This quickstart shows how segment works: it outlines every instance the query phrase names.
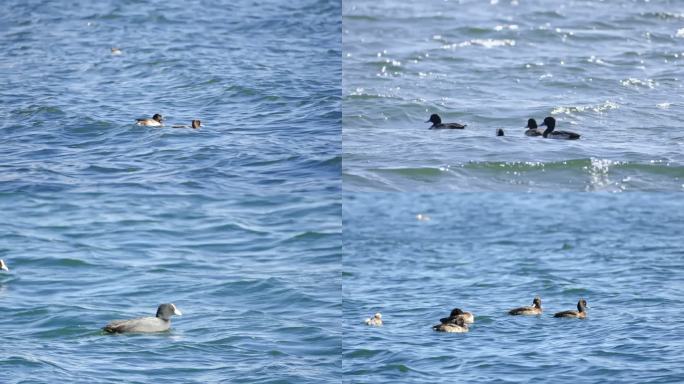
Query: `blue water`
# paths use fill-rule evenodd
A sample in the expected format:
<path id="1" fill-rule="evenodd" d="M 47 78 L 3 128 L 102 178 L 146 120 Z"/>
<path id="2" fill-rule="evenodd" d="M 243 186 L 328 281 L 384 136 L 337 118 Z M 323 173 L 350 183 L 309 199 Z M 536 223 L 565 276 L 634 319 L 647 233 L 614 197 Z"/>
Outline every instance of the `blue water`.
<path id="1" fill-rule="evenodd" d="M 76 2 L 11 0 L 0 3 L 0 253 L 12 271 L 0 274 L 0 383 L 238 382 L 301 383 L 338 382 L 341 364 L 340 329 L 329 325 L 340 321 L 341 220 L 340 216 L 341 44 L 340 3 L 323 1 L 224 2 L 220 1 L 118 1 Z M 159 303 L 174 302 L 184 315 L 173 319 L 171 332 L 152 335 L 108 336 L 99 331 L 109 320 L 153 315 Z M 200 130 L 138 127 L 133 120 L 161 112 L 171 126 L 201 119 L 204 126 Z M 111 55 L 111 47 L 121 48 L 122 55 Z"/>
<path id="2" fill-rule="evenodd" d="M 417 2 L 348 0 L 343 4 L 343 171 L 344 189 L 350 191 L 624 191 L 682 191 L 684 187 L 684 136 L 680 118 L 684 112 L 684 6 L 681 1 L 492 0 L 428 1 Z M 558 129 L 578 132 L 583 138 L 573 142 L 537 139 L 523 136 L 528 117 L 535 117 L 539 122 L 549 115 L 557 117 Z M 464 131 L 428 131 L 425 122 L 431 113 L 439 113 L 445 121 L 468 124 Z M 506 137 L 495 137 L 495 129 L 503 127 Z"/>
<path id="3" fill-rule="evenodd" d="M 348 382 L 371 383 L 400 382 L 423 383 L 448 382 L 504 382 L 561 381 L 587 383 L 675 383 L 684 381 L 684 332 L 680 324 L 684 306 L 684 249 L 682 242 L 684 202 L 678 194 L 507 194 L 485 193 L 434 194 L 375 194 L 346 195 L 343 207 L 344 243 L 343 268 L 343 372 Z M 443 334 L 430 329 L 455 306 L 474 312 L 476 319 L 468 334 Z M 530 304 L 536 294 L 541 296 L 545 313 L 538 317 L 512 317 L 505 314 L 507 309 Z M 587 300 L 589 307 L 587 320 L 552 318 L 554 312 L 575 308 L 579 296 Z M 384 327 L 373 328 L 363 325 L 363 319 L 378 311 L 383 313 Z M 428 215 L 429 221 L 416 220 L 418 214 Z"/>

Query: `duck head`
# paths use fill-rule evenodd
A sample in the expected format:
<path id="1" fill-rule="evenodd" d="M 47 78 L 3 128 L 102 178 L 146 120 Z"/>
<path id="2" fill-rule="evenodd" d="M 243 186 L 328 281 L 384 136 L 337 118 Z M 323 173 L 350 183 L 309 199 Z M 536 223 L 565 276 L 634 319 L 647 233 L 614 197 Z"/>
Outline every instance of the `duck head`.
<path id="1" fill-rule="evenodd" d="M 546 117 L 541 125 L 541 126 L 545 126 L 548 128 L 543 132 L 543 137 L 546 138 L 555 128 L 556 120 L 552 117 Z"/>
<path id="2" fill-rule="evenodd" d="M 579 312 L 585 312 L 586 310 L 586 308 L 588 308 L 586 300 L 582 298 L 579 299 L 577 306 Z"/>
<path id="3" fill-rule="evenodd" d="M 532 118 L 530 118 L 529 120 L 528 118 L 527 126 L 524 128 L 531 129 L 536 129 L 538 128 L 536 120 Z"/>
<path id="4" fill-rule="evenodd" d="M 432 126 L 441 124 L 441 118 L 436 114 L 432 114 L 429 119 L 429 120 L 425 122 L 428 123 L 430 122 L 434 125 Z"/>
<path id="5" fill-rule="evenodd" d="M 154 114 L 152 118 L 154 120 L 161 123 L 163 119 L 162 115 L 158 114 Z"/>
<path id="6" fill-rule="evenodd" d="M 541 298 L 538 296 L 536 296 L 533 301 L 533 303 L 534 307 L 539 308 L 541 308 Z"/>
<path id="7" fill-rule="evenodd" d="M 199 120 L 192 120 L 192 125 L 191 125 L 193 129 L 197 129 L 201 127 L 201 121 Z"/>
<path id="8" fill-rule="evenodd" d="M 156 317 L 161 319 L 164 320 L 168 320 L 174 315 L 178 315 L 178 316 L 182 315 L 182 313 L 175 305 L 171 303 L 166 303 L 168 304 L 163 304 L 159 305 L 156 315 Z"/>

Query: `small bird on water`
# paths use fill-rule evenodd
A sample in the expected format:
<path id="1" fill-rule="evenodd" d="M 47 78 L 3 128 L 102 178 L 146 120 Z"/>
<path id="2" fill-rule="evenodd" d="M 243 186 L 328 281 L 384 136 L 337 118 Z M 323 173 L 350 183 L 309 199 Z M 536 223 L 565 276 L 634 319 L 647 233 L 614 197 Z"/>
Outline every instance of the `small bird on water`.
<path id="1" fill-rule="evenodd" d="M 434 124 L 428 129 L 463 129 L 467 126 L 457 123 L 442 123 L 440 116 L 436 114 L 432 114 L 429 119 L 426 123 L 430 122 Z"/>

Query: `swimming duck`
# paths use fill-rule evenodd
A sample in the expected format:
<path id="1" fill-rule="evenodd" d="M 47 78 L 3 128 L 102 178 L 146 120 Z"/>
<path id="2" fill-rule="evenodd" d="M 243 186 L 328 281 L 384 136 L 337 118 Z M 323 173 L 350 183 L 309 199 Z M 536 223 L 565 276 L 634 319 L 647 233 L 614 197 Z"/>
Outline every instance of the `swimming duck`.
<path id="1" fill-rule="evenodd" d="M 382 326 L 383 324 L 382 317 L 381 313 L 376 313 L 373 317 L 365 319 L 364 323 L 367 325 L 372 326 Z"/>
<path id="2" fill-rule="evenodd" d="M 532 118 L 531 117 L 528 121 L 526 128 L 525 135 L 534 137 L 537 136 L 542 136 L 542 132 L 539 131 L 538 128 L 536 120 Z"/>
<path id="3" fill-rule="evenodd" d="M 111 50 L 111 54 L 114 55 L 121 55 L 122 53 L 121 49 L 114 47 L 112 47 Z"/>
<path id="4" fill-rule="evenodd" d="M 533 300 L 533 305 L 529 306 L 521 307 L 513 309 L 508 312 L 511 315 L 538 315 L 542 313 L 541 299 L 537 295 Z"/>
<path id="5" fill-rule="evenodd" d="M 563 317 L 568 318 L 578 318 L 582 319 L 586 318 L 587 312 L 586 313 L 587 303 L 584 299 L 580 298 L 577 304 L 577 311 L 573 310 L 564 311 L 554 314 L 554 317 L 559 318 Z"/>
<path id="6" fill-rule="evenodd" d="M 9 269 L 4 261 L 5 260 L 0 259 L 0 270 L 5 270 L 3 271 L 9 272 Z"/>
<path id="7" fill-rule="evenodd" d="M 430 122 L 434 124 L 428 129 L 463 129 L 467 126 L 457 123 L 443 123 L 441 122 L 441 118 L 436 114 L 432 114 L 429 119 L 426 123 Z"/>
<path id="8" fill-rule="evenodd" d="M 137 123 L 135 124 L 142 126 L 162 126 L 163 124 L 163 119 L 162 115 L 158 114 L 155 114 L 150 120 L 149 118 L 143 119 L 136 119 Z"/>
<path id="9" fill-rule="evenodd" d="M 112 321 L 103 328 L 104 332 L 113 333 L 140 332 L 161 332 L 169 330 L 171 322 L 170 319 L 172 315 L 182 315 L 181 311 L 177 309 L 175 305 L 171 303 L 159 305 L 157 312 L 155 317 L 145 317 L 127 320 L 120 320 Z"/>
<path id="10" fill-rule="evenodd" d="M 466 323 L 474 323 L 474 316 L 471 312 L 467 312 L 463 311 L 459 308 L 454 308 L 451 312 L 449 316 L 450 317 L 440 319 L 441 322 L 444 323 L 452 322 L 454 319 L 458 317 L 463 318 Z"/>
<path id="11" fill-rule="evenodd" d="M 500 128 L 496 130 L 496 134 L 497 138 L 499 136 L 505 136 L 504 133 L 503 129 Z"/>
<path id="12" fill-rule="evenodd" d="M 190 128 L 197 129 L 201 127 L 201 121 L 199 120 L 192 120 L 191 126 L 183 125 L 174 125 L 171 127 L 176 128 Z"/>
<path id="13" fill-rule="evenodd" d="M 580 135 L 576 133 L 567 131 L 554 131 L 556 122 L 553 117 L 546 117 L 541 125 L 542 126 L 546 126 L 547 128 L 543 133 L 544 138 L 560 139 L 567 140 L 575 140 L 580 138 Z"/>
<path id="14" fill-rule="evenodd" d="M 463 317 L 456 317 L 452 321 L 445 323 L 443 322 L 439 324 L 432 327 L 435 331 L 441 332 L 458 333 L 465 333 L 469 331 L 467 324 Z"/>

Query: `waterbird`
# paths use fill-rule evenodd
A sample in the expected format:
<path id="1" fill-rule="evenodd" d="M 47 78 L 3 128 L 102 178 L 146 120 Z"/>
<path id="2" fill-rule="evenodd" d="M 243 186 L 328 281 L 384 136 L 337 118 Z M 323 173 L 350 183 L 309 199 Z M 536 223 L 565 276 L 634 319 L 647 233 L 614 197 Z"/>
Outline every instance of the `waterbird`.
<path id="1" fill-rule="evenodd" d="M 586 300 L 580 298 L 577 304 L 577 311 L 573 310 L 564 311 L 560 312 L 554 314 L 554 317 L 559 318 L 578 318 L 582 319 L 586 318 L 587 314 L 586 309 L 588 308 Z"/>
<path id="2" fill-rule="evenodd" d="M 383 324 L 382 317 L 381 313 L 377 312 L 373 317 L 365 319 L 364 322 L 366 325 L 373 326 L 382 326 Z"/>
<path id="3" fill-rule="evenodd" d="M 511 309 L 508 313 L 511 315 L 538 315 L 542 313 L 541 298 L 537 295 L 533 300 L 533 306 L 528 306 Z"/>
<path id="4" fill-rule="evenodd" d="M 158 114 L 154 114 L 152 118 L 136 119 L 136 124 L 140 126 L 152 126 L 156 127 L 164 125 L 163 124 L 163 119 L 162 115 Z"/>
<path id="5" fill-rule="evenodd" d="M 167 303 L 159 305 L 159 306 L 155 317 L 144 317 L 127 320 L 116 320 L 109 323 L 102 329 L 108 333 L 117 333 L 140 332 L 148 333 L 151 332 L 161 332 L 169 330 L 171 323 L 170 318 L 174 315 L 182 315 L 181 311 L 172 303 Z"/>
<path id="6" fill-rule="evenodd" d="M 433 326 L 432 328 L 436 331 L 440 332 L 459 333 L 465 333 L 469 331 L 469 329 L 463 317 L 456 317 L 454 320 L 446 323 L 441 323 Z"/>
<path id="7" fill-rule="evenodd" d="M 538 128 L 536 120 L 532 118 L 529 118 L 527 124 L 525 134 L 527 136 L 535 137 L 538 136 L 542 136 L 542 132 L 539 131 Z"/>
<path id="8" fill-rule="evenodd" d="M 201 126 L 201 121 L 199 120 L 192 120 L 191 126 L 183 125 L 174 125 L 171 127 L 176 128 L 188 128 L 199 129 Z"/>
<path id="9" fill-rule="evenodd" d="M 434 124 L 428 129 L 463 129 L 467 126 L 457 123 L 442 123 L 441 118 L 436 114 L 432 114 L 429 119 L 426 123 L 430 122 Z"/>
<path id="10" fill-rule="evenodd" d="M 567 131 L 555 131 L 556 120 L 552 117 L 546 117 L 541 125 L 541 126 L 545 126 L 548 128 L 542 133 L 544 138 L 560 139 L 567 140 L 575 140 L 580 138 L 580 135 L 576 133 Z"/>
<path id="11" fill-rule="evenodd" d="M 463 318 L 466 323 L 474 323 L 474 316 L 471 312 L 467 312 L 463 311 L 459 308 L 454 308 L 451 312 L 448 318 L 442 318 L 439 320 L 443 323 L 452 322 L 455 318 L 459 318 L 457 317 Z"/>

